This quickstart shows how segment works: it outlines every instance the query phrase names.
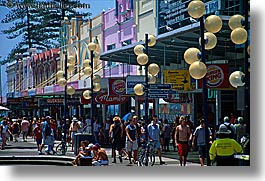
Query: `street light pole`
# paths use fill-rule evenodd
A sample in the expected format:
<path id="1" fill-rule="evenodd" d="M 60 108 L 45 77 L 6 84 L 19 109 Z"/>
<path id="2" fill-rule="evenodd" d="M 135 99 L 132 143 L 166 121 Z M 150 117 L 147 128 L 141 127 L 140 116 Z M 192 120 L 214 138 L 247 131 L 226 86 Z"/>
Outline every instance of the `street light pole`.
<path id="1" fill-rule="evenodd" d="M 149 105 L 148 95 L 149 91 L 148 87 L 149 89 L 148 84 L 148 63 L 146 63 L 145 66 L 145 85 L 146 83 L 145 88 L 145 120 L 147 123 L 148 119 Z M 148 35 L 146 32 L 145 37 L 145 53 L 147 56 L 148 58 Z"/>
<path id="2" fill-rule="evenodd" d="M 92 50 L 90 50 L 91 63 L 90 63 L 92 71 L 91 75 L 90 79 L 91 77 L 91 128 L 92 134 L 93 136 L 93 132 L 94 116 L 94 92 L 93 88 L 94 90 L 93 77 L 93 60 L 94 56 L 93 55 L 94 51 Z"/>
<path id="3" fill-rule="evenodd" d="M 62 154 L 65 155 L 66 145 L 66 125 L 67 109 L 68 108 L 67 101 L 67 85 L 66 83 L 64 90 L 64 126 L 63 130 L 64 128 L 64 133 L 63 137 L 64 143 L 62 146 L 63 146 L 63 150 Z M 65 79 L 67 82 L 67 53 L 65 50 L 64 54 L 65 52 L 64 65 L 64 73 Z"/>
<path id="4" fill-rule="evenodd" d="M 207 166 L 210 166 L 211 164 L 208 151 L 209 149 L 209 142 L 208 119 L 207 99 L 207 95 L 206 80 L 206 76 L 204 76 L 202 82 L 202 89 L 203 107 L 203 111 L 205 127 L 205 138 L 206 148 L 205 146 L 206 152 L 204 153 L 206 153 L 205 157 L 206 157 Z M 203 16 L 199 18 L 200 22 L 200 28 L 201 46 L 201 62 L 205 63 L 205 47 L 204 30 L 204 16 Z"/>
<path id="5" fill-rule="evenodd" d="M 244 63 L 245 83 L 245 93 L 244 91 L 245 97 L 245 115 L 246 127 L 246 131 L 249 135 L 250 133 L 250 96 L 250 89 L 249 78 L 248 61 L 248 38 L 246 42 L 245 41 L 244 54 Z M 249 5 L 247 0 L 244 0 L 244 6 L 245 30 L 248 31 L 249 29 L 248 17 L 249 9 L 248 5 Z M 248 155 L 250 152 L 250 146 L 248 143 L 247 150 L 249 153 L 247 153 Z"/>

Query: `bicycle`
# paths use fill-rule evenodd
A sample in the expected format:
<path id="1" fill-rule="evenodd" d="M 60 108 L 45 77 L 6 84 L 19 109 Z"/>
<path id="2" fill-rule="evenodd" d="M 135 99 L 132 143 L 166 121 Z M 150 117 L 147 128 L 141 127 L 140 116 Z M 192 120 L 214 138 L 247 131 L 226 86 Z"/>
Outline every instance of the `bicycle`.
<path id="1" fill-rule="evenodd" d="M 67 140 L 66 142 L 63 138 L 64 134 L 63 136 L 64 133 L 62 133 L 62 140 L 56 147 L 56 153 L 58 156 L 65 155 L 67 151 Z"/>
<path id="2" fill-rule="evenodd" d="M 142 144 L 142 148 L 140 152 L 140 154 L 138 158 L 138 166 L 148 166 L 149 164 L 149 157 L 150 159 L 150 166 L 153 166 L 155 162 L 155 157 L 154 146 L 154 142 L 147 142 L 147 144 Z"/>

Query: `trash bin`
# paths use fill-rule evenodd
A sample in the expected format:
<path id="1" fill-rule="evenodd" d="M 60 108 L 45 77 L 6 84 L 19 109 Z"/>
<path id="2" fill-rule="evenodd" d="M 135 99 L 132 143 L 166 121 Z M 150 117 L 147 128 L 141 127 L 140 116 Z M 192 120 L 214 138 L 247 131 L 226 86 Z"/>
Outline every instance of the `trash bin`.
<path id="1" fill-rule="evenodd" d="M 74 146 L 73 144 L 74 148 L 74 154 L 77 155 L 78 153 L 78 149 L 80 146 L 80 142 L 86 140 L 90 141 L 88 142 L 90 143 L 94 143 L 94 139 L 93 135 L 86 133 L 75 133 L 74 136 Z"/>
<path id="2" fill-rule="evenodd" d="M 80 160 L 80 166 L 92 166 L 92 157 L 81 157 Z"/>

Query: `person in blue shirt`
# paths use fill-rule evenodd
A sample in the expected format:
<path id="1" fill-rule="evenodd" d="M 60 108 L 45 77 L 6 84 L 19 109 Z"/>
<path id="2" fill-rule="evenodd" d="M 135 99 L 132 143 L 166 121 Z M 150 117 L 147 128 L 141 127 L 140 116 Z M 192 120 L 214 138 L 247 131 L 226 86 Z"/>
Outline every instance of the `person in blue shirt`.
<path id="1" fill-rule="evenodd" d="M 206 150 L 205 135 L 205 126 L 204 119 L 201 119 L 200 121 L 200 125 L 196 128 L 193 134 L 193 138 L 192 147 L 193 147 L 197 146 L 199 154 L 199 158 L 201 166 L 204 166 L 204 163 L 206 154 Z M 209 127 L 208 126 L 209 134 L 209 140 L 211 144 L 212 137 L 212 133 Z M 196 142 L 196 146 L 195 144 Z"/>
<path id="2" fill-rule="evenodd" d="M 153 142 L 154 148 L 158 149 L 157 150 L 160 161 L 160 165 L 165 164 L 164 160 L 163 162 L 162 159 L 161 154 L 160 137 L 160 128 L 158 123 L 157 125 L 158 117 L 155 115 L 154 114 L 152 122 L 149 124 L 147 128 L 148 132 L 148 138 L 149 142 Z"/>

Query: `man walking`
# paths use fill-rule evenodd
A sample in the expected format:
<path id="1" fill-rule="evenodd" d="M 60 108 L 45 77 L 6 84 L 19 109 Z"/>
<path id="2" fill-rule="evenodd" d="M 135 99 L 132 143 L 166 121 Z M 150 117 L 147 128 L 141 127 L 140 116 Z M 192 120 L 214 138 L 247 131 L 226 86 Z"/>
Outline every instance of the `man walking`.
<path id="1" fill-rule="evenodd" d="M 52 130 L 50 124 L 50 117 L 46 117 L 46 118 L 42 126 L 42 144 L 39 152 L 40 156 L 42 153 L 43 155 L 42 150 L 44 147 L 44 145 L 48 145 L 53 152 L 54 155 L 55 153 L 55 151 L 53 149 L 53 145 L 54 145 L 53 141 Z M 48 153 L 49 155 L 49 152 Z"/>
<path id="2" fill-rule="evenodd" d="M 200 125 L 196 128 L 193 134 L 194 138 L 193 136 L 192 148 L 193 147 L 197 146 L 198 148 L 199 155 L 199 159 L 201 166 L 204 166 L 205 157 L 206 153 L 206 149 L 205 136 L 205 126 L 204 119 L 201 119 L 200 121 Z M 209 134 L 209 139 L 211 142 L 212 137 L 212 133 L 209 127 L 208 126 Z M 197 143 L 197 145 L 194 144 Z"/>
<path id="3" fill-rule="evenodd" d="M 158 154 L 160 161 L 160 165 L 166 164 L 164 163 L 166 162 L 162 161 L 161 151 L 160 138 L 160 128 L 158 124 L 157 125 L 158 118 L 155 114 L 153 117 L 153 121 L 148 125 L 147 130 L 148 134 L 148 138 L 149 142 L 152 142 L 154 146 L 155 149 L 157 149 Z M 152 149 L 151 151 L 153 151 Z"/>
<path id="4" fill-rule="evenodd" d="M 125 128 L 126 134 L 126 150 L 129 156 L 130 165 L 131 164 L 132 164 L 131 160 L 132 156 L 132 150 L 133 152 L 133 160 L 134 164 L 137 164 L 138 148 L 138 140 L 137 127 L 134 122 L 134 119 L 130 119 L 130 124 Z"/>
<path id="5" fill-rule="evenodd" d="M 191 141 L 192 137 L 192 132 L 191 134 L 190 127 L 186 124 L 185 117 L 183 116 L 181 116 L 179 121 L 180 123 L 181 124 L 176 127 L 175 138 L 176 142 L 175 143 L 178 149 L 179 159 L 180 159 L 180 163 L 181 167 L 183 163 L 184 166 L 186 166 L 186 162 L 189 148 L 188 147 L 188 142 Z M 184 160 L 183 158 L 184 156 Z"/>
<path id="6" fill-rule="evenodd" d="M 114 122 L 110 127 L 109 136 L 111 139 L 112 146 L 112 150 L 113 162 L 111 163 L 116 163 L 116 149 L 119 153 L 119 159 L 122 164 L 122 158 L 121 154 L 122 148 L 123 147 L 122 144 L 123 128 L 122 126 L 120 117 L 116 116 L 113 118 L 113 122 Z"/>
<path id="7" fill-rule="evenodd" d="M 27 117 L 24 117 L 21 123 L 21 129 L 23 137 L 23 141 L 26 142 L 27 142 L 27 137 L 30 125 L 29 121 L 25 118 Z"/>

